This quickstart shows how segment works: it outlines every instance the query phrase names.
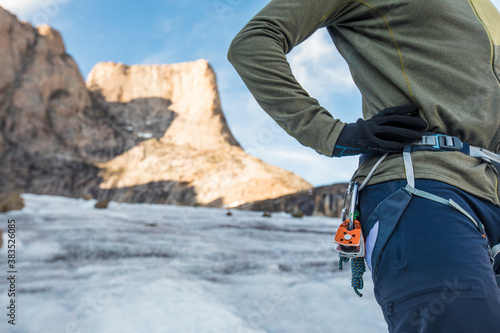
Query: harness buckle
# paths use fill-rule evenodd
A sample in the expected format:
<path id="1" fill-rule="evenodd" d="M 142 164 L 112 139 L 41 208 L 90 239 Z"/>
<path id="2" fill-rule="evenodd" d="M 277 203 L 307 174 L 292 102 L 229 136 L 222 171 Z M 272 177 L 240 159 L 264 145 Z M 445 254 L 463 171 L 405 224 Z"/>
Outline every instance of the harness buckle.
<path id="1" fill-rule="evenodd" d="M 425 146 L 429 146 L 435 149 L 447 151 L 458 151 L 463 148 L 463 144 L 458 137 L 440 134 L 436 134 L 434 135 L 424 135 L 421 139 L 420 144 Z"/>

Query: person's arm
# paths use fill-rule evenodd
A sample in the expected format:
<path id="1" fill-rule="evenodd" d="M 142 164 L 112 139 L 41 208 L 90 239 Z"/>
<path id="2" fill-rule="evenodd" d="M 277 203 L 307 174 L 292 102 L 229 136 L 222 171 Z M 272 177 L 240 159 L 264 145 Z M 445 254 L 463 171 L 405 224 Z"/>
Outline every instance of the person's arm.
<path id="1" fill-rule="evenodd" d="M 383 152 L 395 152 L 402 151 L 405 142 L 418 140 L 427 125 L 418 115 L 418 109 L 413 106 L 389 106 L 376 119 L 362 120 L 347 125 L 336 119 L 302 88 L 293 76 L 286 56 L 293 48 L 314 33 L 317 29 L 333 24 L 348 3 L 340 0 L 273 0 L 248 23 L 233 40 L 228 53 L 228 58 L 260 105 L 277 123 L 302 144 L 313 148 L 321 154 L 338 157 L 363 153 L 368 151 Z"/>
<path id="2" fill-rule="evenodd" d="M 293 75 L 285 55 L 320 28 L 331 24 L 338 5 L 341 1 L 323 0 L 273 0 L 262 10 L 240 31 L 231 44 L 228 54 L 228 58 L 235 68 L 261 107 L 283 128 L 291 135 L 304 145 L 311 147 L 320 153 L 328 156 L 332 156 L 334 145 L 345 124 L 336 119 L 302 88 Z"/>

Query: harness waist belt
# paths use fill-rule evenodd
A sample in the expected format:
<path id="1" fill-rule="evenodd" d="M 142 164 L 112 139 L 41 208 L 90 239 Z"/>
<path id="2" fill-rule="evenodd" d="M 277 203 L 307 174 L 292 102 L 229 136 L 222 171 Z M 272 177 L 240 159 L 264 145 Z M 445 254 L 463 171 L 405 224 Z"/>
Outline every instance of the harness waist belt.
<path id="1" fill-rule="evenodd" d="M 500 172 L 500 155 L 482 148 L 473 146 L 463 142 L 458 137 L 440 134 L 425 135 L 425 133 L 420 141 L 412 144 L 412 151 L 421 150 L 453 151 L 459 151 L 465 154 L 482 160 L 495 166 L 496 170 Z"/>

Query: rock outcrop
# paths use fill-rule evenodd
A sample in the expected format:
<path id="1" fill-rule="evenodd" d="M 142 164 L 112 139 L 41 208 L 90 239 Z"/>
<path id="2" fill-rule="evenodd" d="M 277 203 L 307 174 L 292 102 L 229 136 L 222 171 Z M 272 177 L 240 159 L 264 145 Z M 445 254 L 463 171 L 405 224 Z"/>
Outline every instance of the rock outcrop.
<path id="1" fill-rule="evenodd" d="M 276 197 L 310 188 L 310 184 L 290 172 L 267 164 L 246 154 L 233 137 L 227 125 L 221 108 L 214 71 L 206 61 L 168 65 L 144 66 L 129 66 L 113 63 L 97 64 L 85 83 L 74 60 L 67 54 L 60 34 L 49 26 L 33 27 L 0 8 L 0 192 L 15 190 L 26 192 L 119 201 L 194 205 L 231 206 Z"/>
<path id="2" fill-rule="evenodd" d="M 244 204 L 238 207 L 238 209 L 259 211 L 276 212 L 286 212 L 298 217 L 302 215 L 315 216 L 319 216 L 340 217 L 341 212 L 344 205 L 345 194 L 348 184 L 346 183 L 340 183 L 331 185 L 319 187 L 276 198 Z"/>
<path id="3" fill-rule="evenodd" d="M 0 193 L 0 213 L 4 213 L 13 210 L 18 210 L 23 208 L 24 206 L 24 201 L 21 196 L 21 193 L 17 191 L 13 191 L 15 192 L 4 192 Z M 1 231 L 0 233 L 0 239 L 1 237 Z"/>

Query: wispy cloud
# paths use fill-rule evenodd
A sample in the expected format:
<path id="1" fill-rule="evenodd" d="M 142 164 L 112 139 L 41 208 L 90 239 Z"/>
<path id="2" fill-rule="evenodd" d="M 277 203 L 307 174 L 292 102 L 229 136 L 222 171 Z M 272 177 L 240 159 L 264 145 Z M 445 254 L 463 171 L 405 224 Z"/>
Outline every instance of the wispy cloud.
<path id="1" fill-rule="evenodd" d="M 338 52 L 325 29 L 321 29 L 292 51 L 289 56 L 289 61 L 293 72 L 296 78 L 311 95 L 320 97 L 329 95 L 336 92 L 346 92 L 355 89 L 355 85 L 353 81 L 348 67 L 345 61 Z"/>
<path id="2" fill-rule="evenodd" d="M 72 0 L 0 0 L 0 6 L 19 16 L 21 19 L 29 21 L 35 25 L 39 25 L 48 21 L 59 13 L 61 7 Z"/>
<path id="3" fill-rule="evenodd" d="M 0 0 L 0 6 L 8 10 L 17 15 L 22 16 L 27 16 L 35 11 L 40 8 L 40 1 L 36 0 Z"/>

